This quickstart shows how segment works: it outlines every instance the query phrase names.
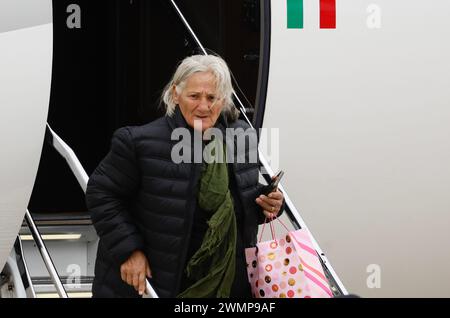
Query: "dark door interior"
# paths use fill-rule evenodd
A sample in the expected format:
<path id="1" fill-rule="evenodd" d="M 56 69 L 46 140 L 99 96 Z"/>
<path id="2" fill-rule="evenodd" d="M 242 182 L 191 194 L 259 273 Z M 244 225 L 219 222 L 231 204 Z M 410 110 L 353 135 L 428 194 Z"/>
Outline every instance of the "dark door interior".
<path id="1" fill-rule="evenodd" d="M 158 107 L 160 93 L 172 74 L 178 62 L 187 56 L 199 51 L 168 0 L 79 0 L 81 28 L 69 28 L 66 22 L 71 13 L 66 10 L 73 0 L 54 0 L 53 5 L 54 29 L 54 50 L 52 88 L 48 122 L 52 128 L 75 152 L 89 175 L 108 152 L 111 136 L 115 129 L 128 125 L 139 125 L 153 120 L 163 115 L 163 111 Z M 241 101 L 249 100 L 245 107 L 251 108 L 256 99 L 259 65 L 260 43 L 260 0 L 178 0 L 177 3 L 205 47 L 221 55 L 227 61 L 242 92 L 238 92 Z M 81 212 L 86 210 L 83 193 L 65 162 L 50 145 L 44 144 L 41 160 L 29 207 L 32 213 Z"/>

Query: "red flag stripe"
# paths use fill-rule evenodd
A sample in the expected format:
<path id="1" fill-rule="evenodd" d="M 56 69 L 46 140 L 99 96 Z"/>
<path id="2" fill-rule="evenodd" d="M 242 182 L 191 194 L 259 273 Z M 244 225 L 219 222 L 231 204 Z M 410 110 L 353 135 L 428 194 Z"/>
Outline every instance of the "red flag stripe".
<path id="1" fill-rule="evenodd" d="M 336 0 L 320 0 L 320 28 L 325 29 L 335 29 L 336 27 Z"/>

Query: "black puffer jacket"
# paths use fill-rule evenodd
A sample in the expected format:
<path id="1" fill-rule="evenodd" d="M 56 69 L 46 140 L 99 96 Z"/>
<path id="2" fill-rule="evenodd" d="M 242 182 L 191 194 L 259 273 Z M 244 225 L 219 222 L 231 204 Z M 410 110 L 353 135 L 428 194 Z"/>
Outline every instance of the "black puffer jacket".
<path id="1" fill-rule="evenodd" d="M 139 297 L 134 288 L 122 281 L 120 274 L 120 265 L 137 249 L 142 250 L 148 258 L 153 278 L 153 286 L 160 297 L 175 297 L 179 292 L 193 219 L 193 214 L 196 208 L 197 187 L 201 172 L 201 164 L 191 163 L 174 163 L 171 159 L 172 146 L 179 142 L 171 140 L 172 131 L 178 127 L 188 127 L 178 108 L 172 117 L 167 116 L 145 125 L 137 127 L 127 127 L 117 130 L 113 136 L 111 150 L 92 174 L 89 181 L 86 196 L 87 205 L 100 240 L 98 248 L 93 289 L 93 297 Z M 264 216 L 255 199 L 263 187 L 258 183 L 259 167 L 258 163 L 237 163 L 236 159 L 232 169 L 240 194 L 244 212 L 244 241 L 246 246 L 255 245 L 258 224 L 264 222 Z M 222 116 L 221 123 L 230 128 L 250 128 L 245 122 L 239 120 L 228 125 Z M 248 159 L 249 151 L 256 151 L 246 146 L 245 155 Z M 252 134 L 249 138 L 256 138 L 256 134 Z"/>

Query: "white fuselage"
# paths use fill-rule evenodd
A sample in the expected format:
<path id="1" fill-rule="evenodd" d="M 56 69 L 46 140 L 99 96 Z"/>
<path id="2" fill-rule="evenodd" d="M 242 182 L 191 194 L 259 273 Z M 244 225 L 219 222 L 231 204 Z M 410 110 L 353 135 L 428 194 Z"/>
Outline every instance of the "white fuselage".
<path id="1" fill-rule="evenodd" d="M 0 5 L 0 143 L 1 155 L 0 178 L 0 268 L 2 268 L 17 236 L 21 224 L 29 201 L 37 171 L 42 148 L 49 103 L 52 65 L 52 11 L 51 0 L 1 0 Z"/>
<path id="2" fill-rule="evenodd" d="M 304 0 L 304 29 L 287 29 L 287 1 L 273 0 L 270 69 L 267 104 L 263 127 L 279 128 L 280 142 L 279 167 L 286 171 L 283 184 L 313 234 L 349 292 L 369 297 L 450 297 L 450 250 L 450 195 L 450 41 L 450 2 L 446 0 L 425 1 L 415 0 L 337 0 L 336 5 L 336 29 L 319 29 L 319 0 Z"/>

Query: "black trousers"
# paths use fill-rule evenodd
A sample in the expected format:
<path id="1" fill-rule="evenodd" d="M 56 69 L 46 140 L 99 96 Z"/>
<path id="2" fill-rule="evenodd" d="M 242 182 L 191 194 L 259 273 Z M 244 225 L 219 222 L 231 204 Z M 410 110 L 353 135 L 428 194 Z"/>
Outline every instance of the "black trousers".
<path id="1" fill-rule="evenodd" d="M 251 286 L 248 280 L 245 257 L 243 251 L 237 251 L 236 266 L 235 276 L 231 291 L 230 298 L 252 298 Z"/>

